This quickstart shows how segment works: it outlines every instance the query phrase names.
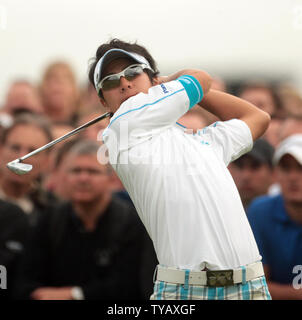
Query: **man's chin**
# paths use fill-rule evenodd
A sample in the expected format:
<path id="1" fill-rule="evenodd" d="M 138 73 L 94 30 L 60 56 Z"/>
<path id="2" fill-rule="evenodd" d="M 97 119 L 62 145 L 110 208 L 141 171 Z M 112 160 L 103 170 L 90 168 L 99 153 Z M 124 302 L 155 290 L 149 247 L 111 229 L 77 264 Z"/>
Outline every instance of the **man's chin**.
<path id="1" fill-rule="evenodd" d="M 23 185 L 29 184 L 31 179 L 28 179 L 28 177 L 24 177 L 24 175 L 18 175 L 14 173 L 11 173 L 10 178 L 9 176 L 7 181 L 11 181 L 9 182 L 12 183 L 17 186 L 17 185 L 21 187 Z"/>
<path id="2" fill-rule="evenodd" d="M 135 94 L 132 94 L 127 97 L 123 99 L 122 98 L 121 105 L 123 103 L 134 96 L 138 95 L 136 94 L 138 93 L 133 93 Z"/>
<path id="3" fill-rule="evenodd" d="M 72 196 L 72 201 L 77 202 L 78 204 L 89 205 L 87 204 L 92 204 L 94 202 L 94 198 L 90 196 L 82 195 Z"/>

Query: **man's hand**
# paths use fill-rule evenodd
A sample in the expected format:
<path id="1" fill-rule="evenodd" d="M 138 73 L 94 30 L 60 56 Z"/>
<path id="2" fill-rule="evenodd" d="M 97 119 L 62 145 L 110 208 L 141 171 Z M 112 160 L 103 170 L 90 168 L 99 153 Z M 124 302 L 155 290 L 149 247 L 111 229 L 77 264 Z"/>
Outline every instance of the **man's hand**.
<path id="1" fill-rule="evenodd" d="M 71 291 L 72 287 L 42 287 L 35 290 L 31 293 L 31 298 L 34 300 L 72 300 L 72 298 Z"/>

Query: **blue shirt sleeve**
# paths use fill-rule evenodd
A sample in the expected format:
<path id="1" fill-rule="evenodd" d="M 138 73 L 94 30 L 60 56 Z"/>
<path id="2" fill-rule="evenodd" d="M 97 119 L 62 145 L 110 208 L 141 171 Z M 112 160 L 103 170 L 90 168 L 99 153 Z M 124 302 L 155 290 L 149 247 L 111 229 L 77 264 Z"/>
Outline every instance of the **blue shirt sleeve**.
<path id="1" fill-rule="evenodd" d="M 182 84 L 185 89 L 190 101 L 190 105 L 189 109 L 190 109 L 195 105 L 201 101 L 204 95 L 203 90 L 199 82 L 195 77 L 188 75 L 184 75 L 176 79 Z"/>

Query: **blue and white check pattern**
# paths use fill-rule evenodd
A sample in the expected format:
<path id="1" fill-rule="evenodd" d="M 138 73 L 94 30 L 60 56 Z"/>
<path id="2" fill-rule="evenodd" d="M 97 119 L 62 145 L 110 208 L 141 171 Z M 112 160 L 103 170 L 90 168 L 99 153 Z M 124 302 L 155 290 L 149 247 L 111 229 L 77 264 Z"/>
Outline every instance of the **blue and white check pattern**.
<path id="1" fill-rule="evenodd" d="M 260 277 L 243 283 L 236 284 L 232 286 L 220 287 L 214 287 L 184 284 L 175 284 L 157 280 L 154 285 L 154 292 L 149 299 L 154 300 L 271 300 L 271 298 L 266 281 L 265 276 Z"/>

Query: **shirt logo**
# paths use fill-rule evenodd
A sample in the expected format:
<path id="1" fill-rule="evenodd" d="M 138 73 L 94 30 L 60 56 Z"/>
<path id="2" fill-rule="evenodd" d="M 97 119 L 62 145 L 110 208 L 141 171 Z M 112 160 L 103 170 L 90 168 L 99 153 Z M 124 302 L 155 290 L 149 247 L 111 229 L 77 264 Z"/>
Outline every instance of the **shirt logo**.
<path id="1" fill-rule="evenodd" d="M 164 93 L 167 94 L 168 92 L 167 88 L 163 85 L 165 84 L 160 84 L 161 87 Z"/>

